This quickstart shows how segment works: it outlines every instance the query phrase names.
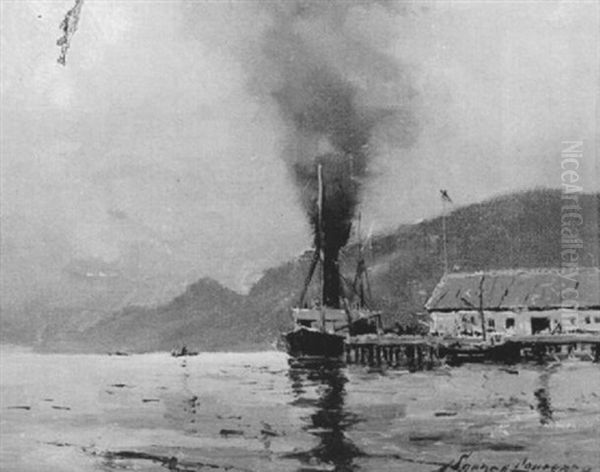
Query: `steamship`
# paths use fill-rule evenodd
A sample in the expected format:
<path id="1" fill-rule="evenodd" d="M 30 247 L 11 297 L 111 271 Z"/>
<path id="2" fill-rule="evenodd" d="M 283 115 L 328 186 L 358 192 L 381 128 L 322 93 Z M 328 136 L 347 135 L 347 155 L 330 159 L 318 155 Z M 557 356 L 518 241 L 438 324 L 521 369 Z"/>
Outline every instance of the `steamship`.
<path id="1" fill-rule="evenodd" d="M 355 278 L 352 284 L 340 275 L 337 257 L 332 260 L 327 254 L 325 238 L 323 232 L 322 216 L 324 196 L 321 165 L 318 165 L 318 185 L 319 193 L 317 205 L 318 212 L 315 241 L 316 246 L 298 305 L 292 309 L 293 329 L 283 336 L 289 355 L 297 359 L 326 358 L 340 358 L 344 353 L 345 340 L 350 336 L 381 332 L 381 314 L 368 308 L 367 295 L 370 291 L 360 238 L 358 243 L 359 255 Z M 306 293 L 318 266 L 320 270 L 320 299 L 313 301 L 310 307 L 305 301 Z"/>

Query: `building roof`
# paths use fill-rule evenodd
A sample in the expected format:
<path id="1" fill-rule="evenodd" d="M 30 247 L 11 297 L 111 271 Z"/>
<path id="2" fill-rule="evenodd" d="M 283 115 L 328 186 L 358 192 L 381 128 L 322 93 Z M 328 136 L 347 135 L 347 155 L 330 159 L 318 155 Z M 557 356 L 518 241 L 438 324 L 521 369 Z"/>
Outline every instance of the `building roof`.
<path id="1" fill-rule="evenodd" d="M 523 269 L 470 273 L 454 273 L 445 275 L 435 288 L 430 298 L 425 305 L 428 311 L 449 311 L 478 309 L 480 304 L 480 286 L 483 290 L 483 310 L 516 310 L 520 309 L 537 310 L 578 307 L 586 309 L 600 308 L 600 267 L 564 270 L 554 269 Z"/>

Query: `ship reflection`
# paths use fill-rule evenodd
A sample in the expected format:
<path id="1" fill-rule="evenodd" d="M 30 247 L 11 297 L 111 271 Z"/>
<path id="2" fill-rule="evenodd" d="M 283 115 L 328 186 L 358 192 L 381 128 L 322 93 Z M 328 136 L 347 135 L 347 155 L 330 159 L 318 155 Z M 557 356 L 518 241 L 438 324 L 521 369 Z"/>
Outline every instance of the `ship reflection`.
<path id="1" fill-rule="evenodd" d="M 365 455 L 346 437 L 345 431 L 360 420 L 356 416 L 344 410 L 345 386 L 347 380 L 339 363 L 327 362 L 322 362 L 310 365 L 294 365 L 290 367 L 289 373 L 294 399 L 292 403 L 296 406 L 306 408 L 309 413 L 306 418 L 306 423 L 303 429 L 319 439 L 319 443 L 310 450 L 290 454 L 286 457 L 295 458 L 303 464 L 299 472 L 324 470 L 341 472 L 352 471 L 359 469 L 354 463 L 355 458 Z M 317 393 L 315 397 L 314 393 L 315 389 Z"/>

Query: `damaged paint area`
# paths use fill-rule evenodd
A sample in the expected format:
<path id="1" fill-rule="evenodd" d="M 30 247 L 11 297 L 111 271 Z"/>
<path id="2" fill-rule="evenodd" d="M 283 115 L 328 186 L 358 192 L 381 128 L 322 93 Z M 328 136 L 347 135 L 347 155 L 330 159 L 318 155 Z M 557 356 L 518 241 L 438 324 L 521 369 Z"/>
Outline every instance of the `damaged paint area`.
<path id="1" fill-rule="evenodd" d="M 61 65 L 66 66 L 66 56 L 71 44 L 72 38 L 77 30 L 84 0 L 76 0 L 73 8 L 68 11 L 59 26 L 63 34 L 57 41 L 57 46 L 60 46 L 61 51 L 57 61 Z"/>

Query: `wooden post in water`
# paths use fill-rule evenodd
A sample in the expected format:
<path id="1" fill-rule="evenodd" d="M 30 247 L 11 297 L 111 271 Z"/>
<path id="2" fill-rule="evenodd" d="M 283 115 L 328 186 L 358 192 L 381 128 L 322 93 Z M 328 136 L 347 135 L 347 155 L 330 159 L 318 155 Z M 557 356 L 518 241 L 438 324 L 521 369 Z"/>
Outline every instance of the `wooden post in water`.
<path id="1" fill-rule="evenodd" d="M 406 352 L 408 359 L 408 363 L 409 369 L 411 369 L 412 370 L 416 368 L 415 357 L 415 347 L 414 345 L 410 345 L 406 347 Z"/>
<path id="2" fill-rule="evenodd" d="M 538 363 L 543 363 L 545 355 L 545 352 L 546 346 L 542 344 L 535 344 L 532 348 L 532 352 L 533 356 Z"/>
<path id="3" fill-rule="evenodd" d="M 419 344 L 418 346 L 417 344 L 417 368 L 418 370 L 422 370 L 423 368 L 423 345 Z"/>
<path id="4" fill-rule="evenodd" d="M 352 349 L 351 345 L 347 344 L 346 343 L 345 350 L 345 355 L 347 365 L 352 363 Z"/>
<path id="5" fill-rule="evenodd" d="M 431 345 L 427 345 L 427 369 L 429 370 L 433 368 L 434 364 L 433 348 Z"/>

